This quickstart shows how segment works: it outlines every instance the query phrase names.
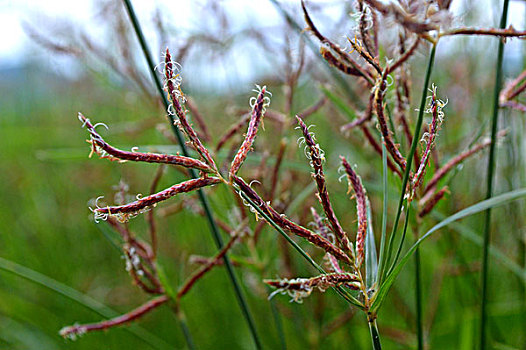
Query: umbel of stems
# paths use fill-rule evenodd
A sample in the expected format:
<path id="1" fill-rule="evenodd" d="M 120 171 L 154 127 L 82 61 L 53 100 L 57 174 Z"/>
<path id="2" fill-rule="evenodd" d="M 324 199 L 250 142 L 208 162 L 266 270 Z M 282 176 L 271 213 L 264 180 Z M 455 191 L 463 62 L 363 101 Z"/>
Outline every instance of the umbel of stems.
<path id="1" fill-rule="evenodd" d="M 123 237 L 127 268 L 135 284 L 145 292 L 153 296 L 147 303 L 119 317 L 97 323 L 66 327 L 60 332 L 64 336 L 75 336 L 91 331 L 108 329 L 137 319 L 166 302 L 173 302 L 180 313 L 180 301 L 200 279 L 221 262 L 228 267 L 227 253 L 239 242 L 249 240 L 246 217 L 238 227 L 232 228 L 218 221 L 210 221 L 230 234 L 230 239 L 214 256 L 208 259 L 173 293 L 161 281 L 156 266 L 156 233 L 153 210 L 157 205 L 181 194 L 195 192 L 221 184 L 229 187 L 254 214 L 282 234 L 321 273 L 317 276 L 263 280 L 275 290 L 270 296 L 280 293 L 289 295 L 293 301 L 300 302 L 314 291 L 336 290 L 339 295 L 366 313 L 374 350 L 381 348 L 377 320 L 379 285 L 375 289 L 366 287 L 388 278 L 395 267 L 403 244 L 405 230 L 394 258 L 391 254 L 403 204 L 416 200 L 419 218 L 426 216 L 448 192 L 440 182 L 459 163 L 495 142 L 504 133 L 494 130 L 492 139 L 476 144 L 439 167 L 436 163 L 434 173 L 426 177 L 431 162 L 439 163 L 434 157 L 440 128 L 444 118 L 443 109 L 447 103 L 438 99 L 435 85 L 426 99 L 436 43 L 440 37 L 451 35 L 492 35 L 502 38 L 526 35 L 513 29 L 472 29 L 468 28 L 444 29 L 438 17 L 430 14 L 409 15 L 401 6 L 375 1 L 358 1 L 359 17 L 353 40 L 349 39 L 352 50 L 347 50 L 334 43 L 317 29 L 302 0 L 307 28 L 321 44 L 320 55 L 328 64 L 366 87 L 363 104 L 365 108 L 356 119 L 342 126 L 341 131 L 361 130 L 365 139 L 384 160 L 387 167 L 403 181 L 400 203 L 392 235 L 384 253 L 383 270 L 375 271 L 380 277 L 372 283 L 363 279 L 375 265 L 367 262 L 371 257 L 369 250 L 374 249 L 374 237 L 371 244 L 367 235 L 372 231 L 367 194 L 360 177 L 345 157 L 339 157 L 356 205 L 356 234 L 343 228 L 329 194 L 329 182 L 324 169 L 325 155 L 314 134 L 299 115 L 295 120 L 302 135 L 300 141 L 310 165 L 321 214 L 310 208 L 316 225 L 312 231 L 282 214 L 283 209 L 273 201 L 277 186 L 279 168 L 285 153 L 285 145 L 281 146 L 273 173 L 270 200 L 266 200 L 241 175 L 243 166 L 255 144 L 256 137 L 265 117 L 287 126 L 293 123 L 288 116 L 293 103 L 290 91 L 286 113 L 269 110 L 271 96 L 266 87 L 257 86 L 256 95 L 250 99 L 250 111 L 223 136 L 214 149 L 218 150 L 246 127 L 240 146 L 233 148 L 224 168 L 220 168 L 205 141 L 212 139 L 196 105 L 190 102 L 182 91 L 181 68 L 167 49 L 162 67 L 168 112 L 174 124 L 183 132 L 196 157 L 166 154 L 123 150 L 110 145 L 96 130 L 101 124 L 92 124 L 88 118 L 79 113 L 79 119 L 88 132 L 91 153 L 112 161 L 153 163 L 185 169 L 199 176 L 157 191 L 157 176 L 150 195 L 116 205 L 99 205 L 98 201 L 93 209 L 95 220 L 106 220 Z M 409 61 L 425 40 L 434 44 L 426 78 L 419 117 L 413 134 L 408 108 L 410 101 Z M 399 57 L 384 63 L 379 44 L 379 16 L 390 17 L 401 26 Z M 129 219 L 148 210 L 151 245 L 136 238 L 126 224 Z M 311 258 L 289 236 L 300 237 L 322 250 L 328 262 L 326 271 Z M 513 101 L 525 88 L 523 73 L 501 93 L 501 105 L 514 107 Z M 396 118 L 391 117 L 389 97 L 391 81 L 397 94 Z M 404 131 L 404 136 L 412 147 L 408 150 L 398 144 L 395 133 L 399 125 Z M 198 133 L 188 119 L 186 105 L 196 117 L 201 129 Z M 423 113 L 431 114 L 431 122 L 421 136 Z M 313 112 L 326 103 L 323 99 L 311 108 Z M 416 146 L 420 140 L 424 145 L 419 153 Z M 371 126 L 375 121 L 378 133 Z M 395 80 L 390 74 L 399 74 Z M 382 236 L 382 246 L 387 243 Z"/>

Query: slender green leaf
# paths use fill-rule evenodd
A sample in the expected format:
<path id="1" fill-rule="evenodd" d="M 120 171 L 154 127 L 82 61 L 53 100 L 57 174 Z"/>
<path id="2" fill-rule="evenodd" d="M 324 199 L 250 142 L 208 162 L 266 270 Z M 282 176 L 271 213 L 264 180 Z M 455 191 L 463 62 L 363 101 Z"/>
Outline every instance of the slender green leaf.
<path id="1" fill-rule="evenodd" d="M 380 285 L 383 268 L 386 264 L 385 258 L 386 256 L 385 252 L 386 246 L 387 217 L 388 203 L 388 189 L 387 166 L 387 154 L 385 144 L 382 137 L 382 162 L 383 184 L 383 191 L 382 189 L 383 197 L 383 205 L 382 222 L 382 226 L 380 246 L 380 251 L 379 264 L 377 278 L 377 285 Z"/>
<path id="2" fill-rule="evenodd" d="M 38 272 L 1 257 L 0 258 L 0 269 L 20 277 L 47 288 L 67 298 L 76 302 L 93 311 L 104 318 L 113 318 L 119 315 L 119 313 L 94 299 L 66 285 Z M 123 329 L 133 334 L 146 343 L 155 348 L 168 349 L 172 347 L 163 340 L 146 330 L 136 325 L 131 325 Z"/>
<path id="3" fill-rule="evenodd" d="M 496 247 L 490 243 L 489 251 L 492 256 L 498 260 L 501 264 L 519 277 L 526 284 L 526 272 L 519 264 L 515 262 L 511 259 L 505 254 Z M 479 246 L 483 246 L 483 238 L 472 229 L 469 227 L 460 223 L 451 223 L 450 226 L 452 229 L 456 231 L 464 238 Z M 430 214 L 438 220 L 443 220 L 447 217 L 443 214 L 439 213 L 435 211 Z"/>
<path id="4" fill-rule="evenodd" d="M 331 91 L 323 86 L 319 86 L 321 90 L 329 100 L 334 103 L 336 107 L 352 121 L 356 119 L 356 114 L 348 105 L 348 104 L 335 94 Z"/>
<path id="5" fill-rule="evenodd" d="M 394 281 L 413 253 L 420 244 L 432 234 L 442 228 L 458 220 L 481 212 L 490 208 L 493 208 L 505 204 L 526 196 L 526 188 L 511 191 L 477 203 L 450 216 L 434 226 L 421 237 L 409 250 L 403 257 L 390 274 L 386 276 L 385 280 L 380 287 L 374 299 L 371 309 L 374 312 L 378 310 Z"/>
<path id="6" fill-rule="evenodd" d="M 373 286 L 377 279 L 378 267 L 377 253 L 376 249 L 374 232 L 372 224 L 372 220 L 371 207 L 368 199 L 367 202 L 367 233 L 365 243 L 365 254 L 366 276 L 366 285 L 369 290 Z"/>

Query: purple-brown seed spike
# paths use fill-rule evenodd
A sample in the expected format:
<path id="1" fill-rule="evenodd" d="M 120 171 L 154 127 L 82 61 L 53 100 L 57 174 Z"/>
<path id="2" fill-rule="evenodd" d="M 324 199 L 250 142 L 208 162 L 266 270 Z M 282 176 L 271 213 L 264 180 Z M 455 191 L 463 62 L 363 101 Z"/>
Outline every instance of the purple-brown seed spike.
<path id="1" fill-rule="evenodd" d="M 364 135 L 375 151 L 381 156 L 383 151 L 380 145 L 375 139 L 371 133 L 366 125 L 361 125 L 361 129 L 364 134 Z M 389 169 L 399 177 L 402 178 L 402 174 L 398 168 L 396 166 L 391 160 L 390 158 L 387 158 L 387 165 Z"/>
<path id="2" fill-rule="evenodd" d="M 358 289 L 359 278 L 355 275 L 350 273 L 331 273 L 309 278 L 282 279 L 274 280 L 264 280 L 263 282 L 272 287 L 278 289 L 270 295 L 269 298 L 273 297 L 277 293 L 283 292 L 288 294 L 292 297 L 294 301 L 301 303 L 302 299 L 309 296 L 315 288 L 324 293 L 329 288 L 334 287 L 338 287 L 344 284 L 352 289 Z"/>
<path id="3" fill-rule="evenodd" d="M 276 224 L 284 230 L 297 235 L 306 239 L 313 244 L 321 248 L 341 261 L 350 265 L 352 261 L 346 253 L 335 245 L 325 238 L 303 227 L 296 224 L 288 219 L 284 214 L 280 214 L 266 202 L 242 179 L 234 175 L 233 178 L 233 182 L 238 186 L 239 190 L 245 194 L 256 205 Z"/>
<path id="4" fill-rule="evenodd" d="M 163 295 L 152 299 L 141 306 L 125 314 L 112 319 L 90 324 L 69 326 L 62 329 L 59 333 L 62 337 L 74 339 L 78 336 L 80 336 L 88 332 L 99 330 L 104 330 L 134 321 L 163 304 L 170 300 L 169 296 Z"/>
<path id="5" fill-rule="evenodd" d="M 165 72 L 166 86 L 169 98 L 172 103 L 173 108 L 178 118 L 180 125 L 190 140 L 194 147 L 203 158 L 206 163 L 213 169 L 217 169 L 215 164 L 208 150 L 204 146 L 188 121 L 186 117 L 186 113 L 183 109 L 179 100 L 181 94 L 180 85 L 175 83 L 178 81 L 179 75 L 175 73 L 174 65 L 169 50 L 166 50 L 165 65 Z"/>
<path id="6" fill-rule="evenodd" d="M 226 245 L 211 259 L 206 262 L 207 263 L 193 273 L 179 289 L 176 295 L 177 300 L 181 299 L 185 295 L 186 295 L 198 280 L 200 279 L 207 273 L 215 266 L 223 262 L 223 258 L 228 252 L 236 242 L 240 236 L 239 232 L 235 232 Z"/>
<path id="7" fill-rule="evenodd" d="M 304 0 L 301 2 L 304 15 L 308 28 L 318 39 L 322 43 L 327 45 L 343 60 L 360 73 L 361 76 L 367 80 L 370 85 L 373 85 L 373 81 L 371 75 L 367 70 L 362 67 L 346 52 L 337 45 L 321 34 L 314 24 L 307 11 Z"/>
<path id="8" fill-rule="evenodd" d="M 107 158 L 111 160 L 124 161 L 130 161 L 167 164 L 183 166 L 184 167 L 197 169 L 206 172 L 214 172 L 206 163 L 193 158 L 176 155 L 170 155 L 151 153 L 134 152 L 124 151 L 116 148 L 107 143 L 96 131 L 94 126 L 86 117 L 79 113 L 79 119 L 88 130 L 91 136 L 91 140 L 89 141 L 93 147 L 93 151 L 100 155 L 101 158 Z"/>
<path id="9" fill-rule="evenodd" d="M 444 196 L 448 191 L 448 187 L 446 186 L 442 188 L 442 189 L 435 193 L 427 200 L 422 202 L 423 207 L 419 213 L 418 216 L 421 218 L 427 215 L 436 205 Z"/>
<path id="10" fill-rule="evenodd" d="M 152 206 L 160 202 L 170 198 L 178 194 L 188 192 L 207 186 L 216 184 L 222 181 L 220 178 L 212 177 L 201 177 L 203 178 L 192 179 L 172 186 L 164 190 L 140 199 L 125 205 L 100 208 L 96 208 L 94 212 L 97 218 L 104 218 L 108 216 L 117 216 L 119 220 L 126 221 L 128 218 L 148 209 Z"/>
<path id="11" fill-rule="evenodd" d="M 422 156 L 419 166 L 412 180 L 413 192 L 421 184 L 428 162 L 440 125 L 443 119 L 443 115 L 442 108 L 444 105 L 443 101 L 437 100 L 436 93 L 436 88 L 434 85 L 432 89 L 431 101 L 431 105 L 429 109 L 432 114 L 432 120 L 429 126 L 429 132 L 424 133 L 424 141 L 427 137 L 427 144 Z"/>
<path id="12" fill-rule="evenodd" d="M 257 134 L 258 129 L 263 117 L 265 107 L 268 103 L 268 100 L 265 96 L 266 91 L 266 87 L 264 85 L 260 91 L 253 106 L 252 112 L 246 136 L 231 164 L 230 173 L 230 177 L 236 175 L 247 156 L 247 155 L 251 148 Z"/>
<path id="13" fill-rule="evenodd" d="M 357 205 L 358 226 L 358 230 L 356 238 L 356 264 L 359 268 L 364 258 L 364 249 L 367 230 L 367 225 L 366 206 L 367 200 L 364 188 L 360 178 L 354 171 L 350 165 L 344 157 L 340 156 L 343 165 L 348 177 L 349 182 L 355 193 Z"/>
<path id="14" fill-rule="evenodd" d="M 322 219 L 315 209 L 311 206 L 311 211 L 314 221 L 316 227 L 316 231 L 323 237 L 330 240 L 330 232 L 328 228 L 324 223 Z M 343 271 L 339 265 L 338 261 L 335 257 L 328 253 L 327 252 L 326 257 L 330 264 L 330 268 L 335 272 L 342 273 Z M 334 237 L 333 240 L 334 242 Z"/>
<path id="15" fill-rule="evenodd" d="M 326 216 L 330 226 L 336 237 L 336 239 L 340 246 L 346 251 L 351 252 L 352 250 L 350 242 L 346 234 L 340 224 L 336 216 L 329 198 L 322 163 L 324 159 L 323 153 L 318 145 L 315 141 L 313 136 L 309 131 L 303 120 L 296 115 L 299 125 L 299 127 L 303 133 L 306 146 L 306 154 L 314 171 L 313 175 L 318 189 L 318 197 Z"/>
<path id="16" fill-rule="evenodd" d="M 408 50 L 403 53 L 392 65 L 387 68 L 387 70 L 388 74 L 389 74 L 395 70 L 408 60 L 414 53 L 417 48 L 418 48 L 421 38 L 419 37 L 418 36 Z"/>
<path id="17" fill-rule="evenodd" d="M 322 46 L 320 49 L 320 52 L 322 56 L 329 64 L 330 65 L 335 67 L 339 70 L 346 74 L 354 76 L 362 76 L 362 73 L 357 69 L 349 65 L 335 57 L 326 47 Z"/>
<path id="18" fill-rule="evenodd" d="M 385 70 L 382 76 L 380 84 L 377 88 L 375 102 L 378 121 L 378 124 L 386 146 L 387 151 L 390 153 L 393 159 L 400 167 L 402 171 L 405 171 L 406 165 L 406 160 L 402 155 L 393 141 L 390 130 L 388 129 L 386 117 L 384 114 L 384 110 L 383 101 L 385 95 L 385 91 L 387 87 L 387 79 L 386 81 L 387 74 L 387 70 Z"/>

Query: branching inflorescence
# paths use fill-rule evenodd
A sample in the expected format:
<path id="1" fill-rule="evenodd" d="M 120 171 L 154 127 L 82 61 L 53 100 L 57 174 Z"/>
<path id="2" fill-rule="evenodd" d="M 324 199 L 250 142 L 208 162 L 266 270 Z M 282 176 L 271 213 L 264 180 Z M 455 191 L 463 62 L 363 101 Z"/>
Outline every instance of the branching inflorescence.
<path id="1" fill-rule="evenodd" d="M 249 100 L 250 110 L 242 110 L 240 120 L 227 130 L 215 146 L 216 153 L 246 128 L 240 145 L 234 144 L 226 161 L 220 167 L 206 143 L 213 138 L 195 104 L 182 91 L 181 66 L 175 62 L 167 48 L 164 61 L 158 66 L 164 78 L 164 89 L 170 103 L 167 112 L 186 137 L 194 152 L 195 157 L 157 153 L 121 150 L 107 143 L 96 130 L 97 126 L 80 113 L 78 117 L 88 132 L 92 152 L 112 161 L 157 163 L 161 165 L 148 195 L 127 203 L 110 206 L 99 205 L 100 196 L 93 209 L 95 221 L 106 220 L 122 238 L 126 268 L 136 285 L 146 293 L 155 296 L 149 302 L 122 316 L 98 323 L 65 327 L 60 335 L 70 337 L 123 324 L 134 320 L 168 301 L 173 301 L 178 309 L 180 301 L 205 274 L 221 263 L 221 259 L 239 242 L 248 240 L 255 245 L 262 226 L 261 222 L 251 233 L 243 204 L 260 219 L 283 233 L 303 238 L 324 252 L 327 272 L 304 253 L 321 274 L 315 277 L 287 278 L 263 281 L 275 290 L 270 296 L 287 293 L 293 301 L 300 302 L 315 290 L 322 292 L 331 288 L 365 312 L 371 326 L 376 319 L 379 277 L 370 282 L 368 269 L 377 266 L 376 250 L 370 218 L 371 209 L 365 188 L 360 177 L 345 157 L 340 157 L 343 171 L 356 203 L 357 228 L 354 236 L 344 229 L 329 195 L 330 182 L 324 169 L 325 155 L 314 134 L 304 122 L 305 118 L 317 111 L 328 101 L 322 98 L 292 119 L 292 91 L 288 92 L 285 113 L 269 110 L 271 95 L 266 86 L 256 86 L 256 95 Z M 437 86 L 432 86 L 425 113 L 431 114 L 431 121 L 423 133 L 412 133 L 409 61 L 426 40 L 434 45 L 441 36 L 468 34 L 520 37 L 525 35 L 511 28 L 505 30 L 447 29 L 447 6 L 439 6 L 434 13 L 428 6 L 416 6 L 412 14 L 400 4 L 364 0 L 357 2 L 355 33 L 349 34 L 350 52 L 336 44 L 318 30 L 308 12 L 304 0 L 302 4 L 307 28 L 320 43 L 320 55 L 328 64 L 344 74 L 358 79 L 365 92 L 361 95 L 365 109 L 356 113 L 357 117 L 339 128 L 346 135 L 355 130 L 360 130 L 366 141 L 380 157 L 384 157 L 386 167 L 400 179 L 408 180 L 405 200 L 417 206 L 419 219 L 427 215 L 448 192 L 447 185 L 440 188 L 439 183 L 456 165 L 488 146 L 489 140 L 476 144 L 439 167 L 436 145 L 439 130 L 444 120 L 444 107 L 448 104 L 437 97 Z M 153 210 L 158 204 L 182 194 L 217 185 L 227 186 L 237 195 L 236 202 L 239 218 L 228 224 L 216 218 L 216 224 L 229 234 L 230 240 L 213 257 L 200 259 L 201 265 L 174 293 L 164 286 L 157 270 L 157 236 Z M 286 142 L 281 142 L 274 165 L 269 174 L 270 186 L 261 196 L 240 173 L 255 143 L 256 137 L 265 117 L 285 128 L 295 123 L 302 134 L 298 142 L 309 162 L 323 216 L 312 206 L 310 211 L 314 220 L 314 229 L 308 229 L 285 215 L 286 205 L 276 200 L 280 168 L 286 153 Z M 399 45 L 396 58 L 381 57 L 379 45 L 379 20 L 381 16 L 394 20 L 400 26 Z M 199 176 L 157 192 L 156 187 L 166 165 L 198 171 Z M 523 108 L 519 102 L 511 101 L 526 89 L 523 73 L 501 92 L 501 105 L 519 109 Z M 126 223 L 129 219 L 147 211 L 151 243 L 137 239 Z M 304 63 L 302 58 L 297 69 L 289 78 L 291 87 L 296 83 Z M 201 132 L 196 132 L 189 120 L 187 106 L 199 125 Z M 416 138 L 424 144 L 420 151 L 408 150 Z M 393 92 L 396 106 L 392 116 L 389 97 Z M 266 170 L 266 154 L 262 156 L 259 173 Z M 402 130 L 405 143 L 401 140 L 397 130 Z M 434 173 L 430 174 L 431 162 L 435 162 Z M 204 210 L 194 209 L 198 214 L 205 215 Z M 182 204 L 173 211 L 182 210 Z"/>

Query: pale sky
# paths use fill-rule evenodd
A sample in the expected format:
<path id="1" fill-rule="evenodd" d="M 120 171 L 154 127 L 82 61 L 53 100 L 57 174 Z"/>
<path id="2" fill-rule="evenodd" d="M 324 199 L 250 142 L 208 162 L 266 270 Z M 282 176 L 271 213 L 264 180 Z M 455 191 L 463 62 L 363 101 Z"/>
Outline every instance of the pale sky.
<path id="1" fill-rule="evenodd" d="M 65 18 L 87 29 L 93 36 L 104 37 L 101 33 L 95 17 L 97 1 L 92 0 L 0 0 L 0 69 L 19 65 L 24 59 L 30 47 L 35 53 L 35 47 L 23 30 L 22 23 L 26 22 L 45 33 L 47 28 L 42 28 L 42 23 L 48 23 Z M 202 0 L 134 0 L 133 3 L 140 20 L 143 25 L 152 50 L 157 50 L 153 28 L 149 25 L 154 14 L 155 4 L 162 7 L 166 19 L 171 19 L 172 25 L 182 32 L 191 32 L 204 26 L 201 21 L 202 7 L 208 1 Z M 218 0 L 220 6 L 228 10 L 232 26 L 240 28 L 249 25 L 256 27 L 265 28 L 281 24 L 283 20 L 269 0 L 248 1 L 244 0 Z M 453 11 L 461 20 L 466 14 L 466 4 L 479 7 L 483 1 L 489 10 L 485 12 L 485 18 L 477 18 L 477 23 L 486 27 L 496 25 L 499 15 L 491 11 L 496 0 L 471 1 L 467 0 L 453 0 Z M 231 59 L 235 74 L 243 80 L 252 79 L 251 64 L 253 57 L 240 46 Z M 517 29 L 523 29 L 526 15 L 525 1 L 510 1 L 509 22 Z M 343 1 L 337 0 L 311 1 L 307 3 L 322 5 L 326 18 L 340 18 L 336 15 L 341 12 Z M 67 59 L 48 56 L 45 51 L 36 49 L 42 56 L 44 66 L 54 66 L 63 65 L 67 71 L 68 63 Z M 220 67 L 211 73 L 218 80 L 225 79 L 229 74 L 229 67 Z M 299 0 L 282 1 L 291 9 L 296 8 L 300 11 Z M 524 45 L 520 40 L 513 40 L 507 47 Z M 41 19 L 48 18 L 47 22 Z"/>

